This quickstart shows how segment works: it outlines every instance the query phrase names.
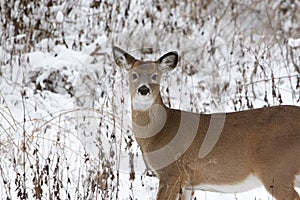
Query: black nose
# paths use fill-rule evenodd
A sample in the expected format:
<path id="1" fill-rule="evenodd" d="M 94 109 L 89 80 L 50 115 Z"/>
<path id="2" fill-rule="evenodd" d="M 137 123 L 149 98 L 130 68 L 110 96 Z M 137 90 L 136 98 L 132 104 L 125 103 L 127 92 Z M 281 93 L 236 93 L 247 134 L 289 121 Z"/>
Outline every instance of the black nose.
<path id="1" fill-rule="evenodd" d="M 150 90 L 146 85 L 142 85 L 142 86 L 138 88 L 138 93 L 142 95 L 146 95 L 150 94 Z"/>

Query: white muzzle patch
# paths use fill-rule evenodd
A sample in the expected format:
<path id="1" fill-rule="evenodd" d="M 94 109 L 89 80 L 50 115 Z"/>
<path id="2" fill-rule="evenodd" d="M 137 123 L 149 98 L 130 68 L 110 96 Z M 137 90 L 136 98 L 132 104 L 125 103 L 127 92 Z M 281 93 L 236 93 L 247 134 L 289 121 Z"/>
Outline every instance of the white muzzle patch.
<path id="1" fill-rule="evenodd" d="M 144 111 L 150 109 L 150 108 L 153 104 L 154 102 L 154 98 L 150 95 L 143 95 L 137 94 L 133 97 L 132 101 L 133 109 L 135 110 L 139 110 Z"/>

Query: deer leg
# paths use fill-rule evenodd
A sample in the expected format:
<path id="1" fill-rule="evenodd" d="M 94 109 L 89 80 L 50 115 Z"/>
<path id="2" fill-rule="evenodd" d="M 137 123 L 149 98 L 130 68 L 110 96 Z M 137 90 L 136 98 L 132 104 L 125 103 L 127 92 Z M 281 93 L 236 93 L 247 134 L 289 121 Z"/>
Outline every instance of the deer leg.
<path id="1" fill-rule="evenodd" d="M 290 175 L 284 174 L 280 175 L 275 177 L 269 174 L 269 176 L 267 175 L 265 175 L 261 177 L 261 181 L 263 182 L 264 186 L 269 193 L 278 200 L 300 200 L 299 194 L 295 191 L 294 186 L 294 178 L 295 176 L 291 174 Z"/>
<path id="2" fill-rule="evenodd" d="M 159 188 L 157 196 L 157 200 L 173 200 L 182 199 L 183 190 L 186 184 L 185 180 L 184 182 L 179 176 L 177 179 L 171 179 L 173 180 L 168 179 L 170 178 L 169 176 L 167 181 L 161 180 L 159 184 Z"/>
<path id="3" fill-rule="evenodd" d="M 282 186 L 275 186 L 272 188 L 273 187 L 266 188 L 271 195 L 277 199 L 275 200 L 300 200 L 300 198 L 298 194 L 295 190 L 294 187 L 290 186 L 286 186 L 280 185 Z"/>
<path id="4" fill-rule="evenodd" d="M 194 191 L 192 190 L 185 190 L 183 191 L 182 200 L 192 200 L 193 199 L 193 195 Z"/>

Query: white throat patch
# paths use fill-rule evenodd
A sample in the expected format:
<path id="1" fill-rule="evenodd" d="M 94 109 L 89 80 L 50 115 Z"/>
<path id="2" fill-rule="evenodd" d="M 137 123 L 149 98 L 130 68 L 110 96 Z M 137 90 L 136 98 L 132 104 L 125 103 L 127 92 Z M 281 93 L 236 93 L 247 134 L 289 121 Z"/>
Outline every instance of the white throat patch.
<path id="1" fill-rule="evenodd" d="M 150 108 L 154 102 L 154 98 L 150 95 L 142 96 L 144 95 L 135 95 L 132 100 L 133 109 L 135 110 L 139 110 L 144 111 L 150 109 Z"/>

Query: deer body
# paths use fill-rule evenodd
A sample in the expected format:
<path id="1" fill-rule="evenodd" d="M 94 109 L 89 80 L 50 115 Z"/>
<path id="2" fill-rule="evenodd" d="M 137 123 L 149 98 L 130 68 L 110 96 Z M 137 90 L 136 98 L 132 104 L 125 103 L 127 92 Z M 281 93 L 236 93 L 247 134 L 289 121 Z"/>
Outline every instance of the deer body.
<path id="1" fill-rule="evenodd" d="M 133 131 L 143 153 L 144 159 L 149 169 L 154 171 L 159 179 L 159 188 L 157 196 L 157 200 L 174 200 L 181 196 L 183 190 L 199 189 L 220 192 L 241 192 L 263 185 L 269 193 L 273 195 L 277 200 L 300 200 L 299 196 L 294 189 L 296 178 L 300 171 L 300 108 L 293 106 L 282 106 L 258 109 L 233 113 L 227 113 L 223 115 L 225 120 L 220 135 L 216 140 L 212 149 L 204 156 L 199 156 L 199 152 L 209 131 L 211 122 L 218 114 L 209 115 L 192 113 L 171 109 L 165 106 L 160 95 L 159 84 L 162 72 L 176 66 L 178 57 L 174 51 L 163 56 L 157 61 L 139 61 L 121 49 L 114 47 L 114 57 L 118 65 L 127 69 L 129 74 L 130 89 L 132 98 L 132 111 Z M 180 134 L 185 136 L 178 139 L 176 139 Z M 196 121 L 198 129 L 194 129 Z"/>

